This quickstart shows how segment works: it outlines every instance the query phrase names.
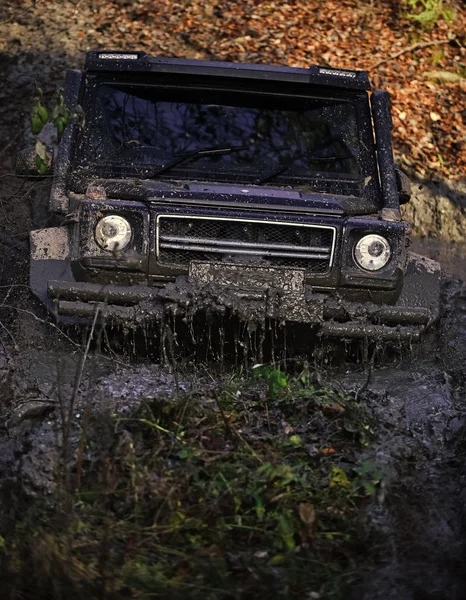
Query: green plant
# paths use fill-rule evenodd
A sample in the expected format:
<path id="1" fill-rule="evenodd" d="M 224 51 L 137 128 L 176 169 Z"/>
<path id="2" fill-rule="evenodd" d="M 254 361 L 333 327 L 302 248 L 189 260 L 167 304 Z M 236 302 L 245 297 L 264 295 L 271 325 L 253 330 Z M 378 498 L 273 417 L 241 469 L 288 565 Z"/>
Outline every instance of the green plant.
<path id="1" fill-rule="evenodd" d="M 41 88 L 37 88 L 37 97 L 31 110 L 30 119 L 31 132 L 36 136 L 36 144 L 35 148 L 36 152 L 35 163 L 38 172 L 42 174 L 46 173 L 51 163 L 51 157 L 43 141 L 37 137 L 48 123 L 52 123 L 56 130 L 57 138 L 59 142 L 70 117 L 70 111 L 64 102 L 63 89 L 58 89 L 54 96 L 51 108 L 47 109 L 44 103 L 43 92 Z"/>
<path id="2" fill-rule="evenodd" d="M 253 366 L 253 372 L 256 377 L 265 379 L 268 383 L 270 400 L 272 401 L 276 400 L 280 393 L 286 389 L 289 383 L 286 374 L 281 371 L 280 367 L 274 365 L 264 364 L 258 364 Z"/>
<path id="3" fill-rule="evenodd" d="M 357 474 L 357 478 L 353 482 L 356 490 L 361 490 L 367 495 L 374 496 L 383 482 L 384 476 L 383 472 L 379 469 L 374 461 L 368 459 L 361 463 L 358 467 L 354 468 L 354 472 Z"/>
<path id="4" fill-rule="evenodd" d="M 425 26 L 430 27 L 441 20 L 451 23 L 456 19 L 456 13 L 451 5 L 443 0 L 404 0 L 406 5 L 410 7 L 407 17 Z"/>
<path id="5" fill-rule="evenodd" d="M 79 490 L 71 485 L 72 503 L 66 506 L 66 518 L 58 519 L 55 508 L 39 514 L 25 511 L 13 532 L 6 535 L 0 557 L 17 578 L 16 596 L 24 596 L 28 573 L 35 585 L 39 581 L 41 597 L 55 598 L 53 590 L 64 585 L 72 597 L 76 589 L 95 597 L 123 591 L 128 597 L 191 598 L 195 600 L 256 597 L 304 598 L 310 590 L 318 590 L 322 598 L 344 599 L 365 526 L 361 519 L 361 506 L 380 488 L 381 476 L 373 462 L 358 463 L 357 454 L 376 425 L 363 401 L 352 393 L 312 384 L 310 374 L 288 373 L 274 365 L 262 365 L 253 370 L 253 377 L 226 378 L 213 393 L 179 393 L 170 398 L 145 397 L 129 415 L 90 413 L 86 438 L 89 442 L 81 456 Z M 40 555 L 47 558 L 45 570 L 29 540 L 41 540 Z M 74 452 L 68 454 L 72 476 Z"/>
<path id="6" fill-rule="evenodd" d="M 443 49 L 439 48 L 441 49 L 436 50 L 431 59 L 431 61 L 434 66 L 438 66 L 442 61 L 445 57 L 445 53 L 444 53 Z"/>

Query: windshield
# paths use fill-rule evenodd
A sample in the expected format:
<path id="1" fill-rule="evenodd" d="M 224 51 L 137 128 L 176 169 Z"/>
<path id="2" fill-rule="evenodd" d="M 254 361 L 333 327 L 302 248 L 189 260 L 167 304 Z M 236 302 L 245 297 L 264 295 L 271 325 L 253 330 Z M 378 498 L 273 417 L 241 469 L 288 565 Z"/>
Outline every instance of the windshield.
<path id="1" fill-rule="evenodd" d="M 97 86 L 92 119 L 87 135 L 86 161 L 95 171 L 109 171 L 130 176 L 225 181 L 260 184 L 266 181 L 273 185 L 303 185 L 319 179 L 352 182 L 361 181 L 362 148 L 359 137 L 355 106 L 347 100 L 266 94 L 210 89 L 188 89 L 137 85 L 101 84 Z"/>

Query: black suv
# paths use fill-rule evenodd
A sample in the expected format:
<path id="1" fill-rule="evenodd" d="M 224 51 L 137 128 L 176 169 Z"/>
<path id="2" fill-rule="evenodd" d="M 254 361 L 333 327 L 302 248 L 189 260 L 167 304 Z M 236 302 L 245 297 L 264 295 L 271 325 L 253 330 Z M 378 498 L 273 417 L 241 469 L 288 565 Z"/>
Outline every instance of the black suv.
<path id="1" fill-rule="evenodd" d="M 435 261 L 407 252 L 409 225 L 400 219 L 400 203 L 409 201 L 409 181 L 393 164 L 389 94 L 383 91 L 371 92 L 367 72 L 315 66 L 305 69 L 153 57 L 143 52 L 89 51 L 84 70 L 67 72 L 64 99 L 72 114 L 53 161 L 53 181 L 49 207 L 57 226 L 31 232 L 31 289 L 60 318 L 101 316 L 111 319 L 139 322 L 156 319 L 168 311 L 194 312 L 208 305 L 250 319 L 254 317 L 315 324 L 322 336 L 395 340 L 416 339 L 438 316 L 440 268 Z"/>

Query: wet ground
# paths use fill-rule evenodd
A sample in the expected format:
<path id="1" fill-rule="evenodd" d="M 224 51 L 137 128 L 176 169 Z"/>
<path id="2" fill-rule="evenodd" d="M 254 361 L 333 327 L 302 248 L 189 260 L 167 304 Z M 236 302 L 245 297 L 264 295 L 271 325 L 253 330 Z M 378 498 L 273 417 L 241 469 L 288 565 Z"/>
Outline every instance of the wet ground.
<path id="1" fill-rule="evenodd" d="M 315 377 L 331 386 L 365 391 L 369 406 L 381 424 L 378 439 L 363 451 L 362 458 L 373 459 L 384 474 L 383 488 L 376 501 L 366 507 L 366 516 L 374 532 L 366 566 L 358 566 L 352 598 L 368 600 L 392 598 L 398 600 L 459 600 L 466 598 L 465 543 L 466 471 L 464 464 L 466 449 L 466 407 L 465 396 L 466 374 L 466 286 L 458 279 L 447 277 L 444 281 L 442 340 L 434 353 L 427 354 L 409 350 L 371 369 L 369 364 L 350 364 L 329 368 L 317 363 Z M 67 404 L 74 398 L 71 420 L 78 426 L 83 422 L 83 405 L 90 402 L 98 412 L 111 408 L 117 414 L 125 415 L 146 398 L 171 396 L 207 385 L 205 373 L 215 373 L 215 366 L 206 366 L 201 376 L 200 365 L 181 364 L 165 366 L 139 358 L 131 361 L 122 353 L 96 353 L 91 350 L 85 359 L 75 342 L 64 340 L 53 347 L 36 349 L 29 339 L 28 347 L 16 348 L 4 338 L 1 376 L 3 425 L 0 440 L 0 495 L 5 499 L 12 481 L 21 481 L 22 495 L 35 498 L 54 493 L 53 466 L 57 458 L 57 442 L 50 415 L 57 411 L 64 397 Z M 4 504 L 0 517 L 0 523 L 8 521 L 9 508 Z M 464 267 L 453 260 L 451 268 Z"/>

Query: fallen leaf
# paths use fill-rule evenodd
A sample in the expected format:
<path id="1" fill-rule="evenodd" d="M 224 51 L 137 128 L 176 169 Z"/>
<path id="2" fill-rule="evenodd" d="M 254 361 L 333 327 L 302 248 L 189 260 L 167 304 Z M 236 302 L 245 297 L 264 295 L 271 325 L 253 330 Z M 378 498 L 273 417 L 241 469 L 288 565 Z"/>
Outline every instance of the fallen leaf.
<path id="1" fill-rule="evenodd" d="M 315 510 L 313 504 L 309 503 L 300 503 L 298 508 L 300 517 L 303 522 L 309 527 L 313 525 L 316 519 Z"/>
<path id="2" fill-rule="evenodd" d="M 345 472 L 339 467 L 333 467 L 329 483 L 330 487 L 339 487 L 347 489 L 351 487 L 351 483 L 348 478 Z"/>
<path id="3" fill-rule="evenodd" d="M 267 564 L 271 566 L 278 565 L 284 562 L 285 558 L 285 556 L 283 555 L 276 555 L 270 559 Z"/>
<path id="4" fill-rule="evenodd" d="M 289 424 L 284 420 L 280 421 L 284 431 L 285 436 L 286 435 L 288 435 L 294 431 L 294 427 Z"/>
<path id="5" fill-rule="evenodd" d="M 345 409 L 344 406 L 337 402 L 333 402 L 331 403 L 327 403 L 322 405 L 322 409 L 335 412 L 344 412 Z"/>

